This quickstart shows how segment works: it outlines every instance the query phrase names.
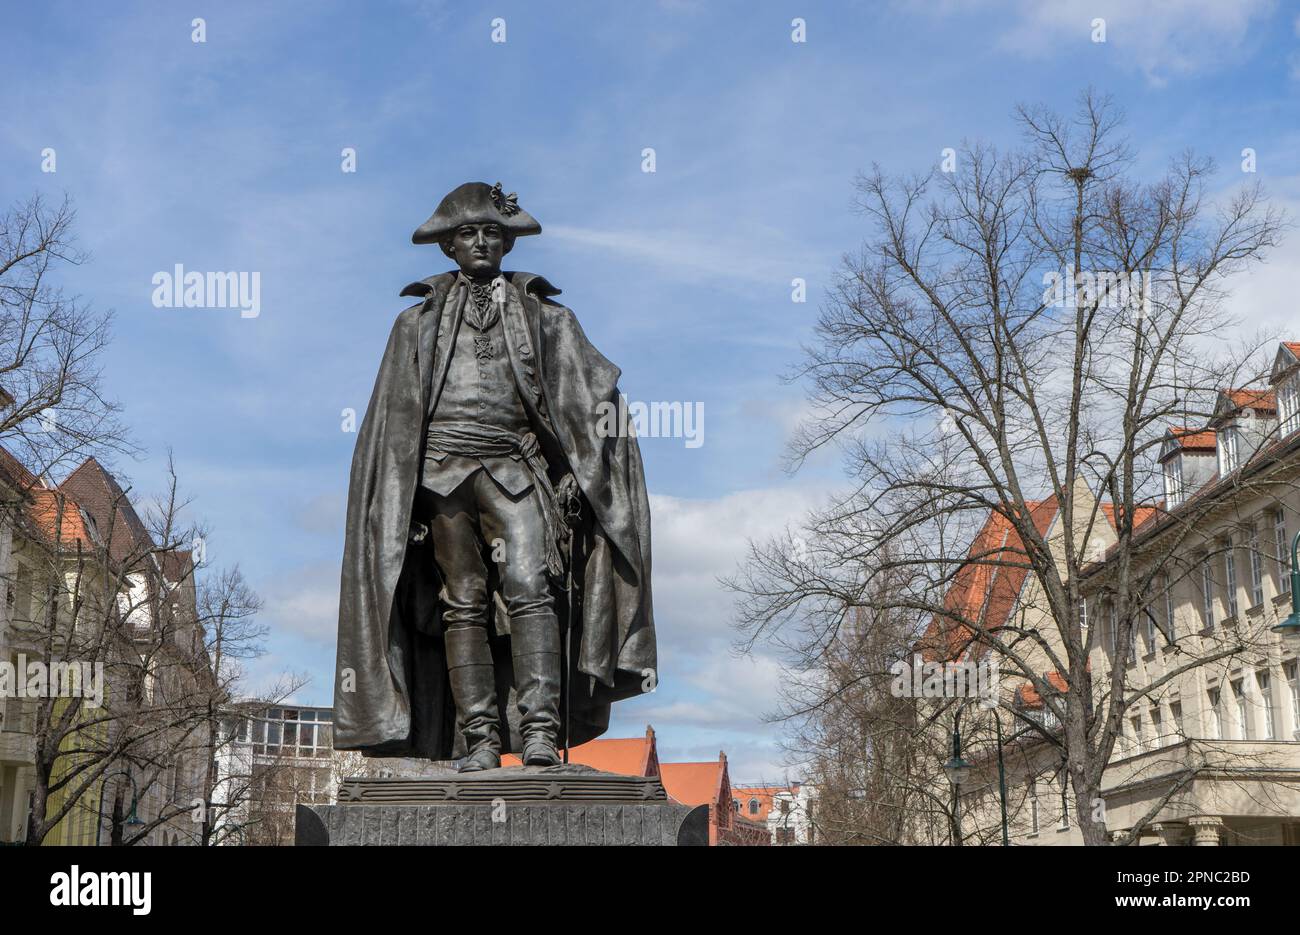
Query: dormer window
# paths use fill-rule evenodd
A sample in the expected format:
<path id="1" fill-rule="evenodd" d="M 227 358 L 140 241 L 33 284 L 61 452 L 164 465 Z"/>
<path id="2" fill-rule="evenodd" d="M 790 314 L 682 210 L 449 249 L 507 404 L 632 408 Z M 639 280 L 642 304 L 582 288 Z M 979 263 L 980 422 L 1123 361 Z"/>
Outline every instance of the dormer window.
<path id="1" fill-rule="evenodd" d="M 1280 434 L 1284 436 L 1300 428 L 1300 372 L 1296 372 L 1278 386 L 1278 399 L 1280 426 Z"/>
<path id="2" fill-rule="evenodd" d="M 1159 458 L 1164 484 L 1165 508 L 1172 510 L 1184 503 L 1215 476 L 1218 447 L 1215 430 L 1211 428 L 1174 427 L 1167 430 L 1161 448 Z"/>
<path id="3" fill-rule="evenodd" d="M 1164 474 L 1165 498 L 1169 509 L 1171 509 L 1181 504 L 1184 498 L 1184 487 L 1181 456 L 1176 456 L 1166 461 L 1163 468 Z"/>
<path id="4" fill-rule="evenodd" d="M 1238 428 L 1234 425 L 1225 425 L 1218 432 L 1219 475 L 1224 477 L 1236 470 L 1239 464 Z"/>

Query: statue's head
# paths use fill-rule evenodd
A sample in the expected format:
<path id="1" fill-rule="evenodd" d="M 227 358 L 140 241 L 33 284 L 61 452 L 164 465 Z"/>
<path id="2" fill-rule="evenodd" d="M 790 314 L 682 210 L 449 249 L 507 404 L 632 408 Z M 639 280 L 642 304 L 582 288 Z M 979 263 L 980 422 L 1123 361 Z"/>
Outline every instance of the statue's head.
<path id="1" fill-rule="evenodd" d="M 465 274 L 477 279 L 492 277 L 499 273 L 502 259 L 512 248 L 517 237 L 541 233 L 541 226 L 531 215 L 519 208 L 514 193 L 504 194 L 499 182 L 494 187 L 478 181 L 461 185 L 446 196 L 433 214 L 412 236 L 413 243 L 437 243 L 448 257 L 454 260 Z"/>

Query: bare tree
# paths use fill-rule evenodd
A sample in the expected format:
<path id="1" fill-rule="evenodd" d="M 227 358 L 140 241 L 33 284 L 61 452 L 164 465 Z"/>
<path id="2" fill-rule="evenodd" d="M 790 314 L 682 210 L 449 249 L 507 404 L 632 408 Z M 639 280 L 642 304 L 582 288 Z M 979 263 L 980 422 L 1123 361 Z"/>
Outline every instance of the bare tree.
<path id="1" fill-rule="evenodd" d="M 241 674 L 238 663 L 260 652 L 265 630 L 254 621 L 259 604 L 235 567 L 223 573 L 207 570 L 192 552 L 203 547 L 204 529 L 181 520 L 190 505 L 178 496 L 179 483 L 169 456 L 167 488 L 142 521 L 128 494 L 98 460 L 139 453 L 103 388 L 100 361 L 110 336 L 110 317 L 60 288 L 60 274 L 87 259 L 75 244 L 73 211 L 68 200 L 53 207 L 37 196 L 0 214 L 0 501 L 2 508 L 10 647 L 44 666 L 50 675 L 36 698 L 24 702 L 21 719 L 31 737 L 35 777 L 26 843 L 40 844 L 63 822 L 77 822 L 96 836 L 107 799 L 112 801 L 109 844 L 137 844 L 162 829 L 164 840 L 211 841 L 212 769 L 220 709 L 235 693 Z M 146 819 L 127 814 L 127 802 L 150 803 Z"/>
<path id="2" fill-rule="evenodd" d="M 1135 549 L 1134 530 L 1160 503 L 1158 452 L 1166 431 L 1205 423 L 1220 388 L 1244 386 L 1265 372 L 1264 337 L 1229 342 L 1235 323 L 1222 308 L 1226 280 L 1260 259 L 1277 242 L 1285 221 L 1253 183 L 1212 199 L 1210 161 L 1182 153 L 1154 183 L 1129 177 L 1132 160 L 1114 104 L 1088 91 L 1069 119 L 1036 107 L 1017 111 L 1027 145 L 1007 154 L 981 144 L 962 147 L 955 171 L 891 180 L 878 168 L 858 179 L 858 205 L 873 231 L 861 250 L 847 257 L 797 377 L 807 380 L 817 410 L 791 446 L 794 465 L 822 446 L 839 445 L 855 484 L 851 493 L 807 521 L 812 561 L 793 561 L 786 541 L 757 545 L 731 585 L 741 594 L 738 624 L 747 647 L 816 616 L 829 622 L 825 646 L 858 608 L 869 608 L 868 620 L 901 613 L 936 622 L 947 644 L 963 651 L 975 645 L 998 654 L 1006 672 L 1031 684 L 1062 729 L 1041 739 L 1059 745 L 1086 843 L 1107 843 L 1106 825 L 1093 808 L 1127 710 L 1161 685 L 1127 686 L 1122 656 L 1106 672 L 1088 669 L 1098 628 L 1081 625 L 1081 608 L 1103 526 L 1114 534 L 1101 585 L 1115 609 L 1114 639 L 1127 646 L 1160 583 L 1188 575 L 1179 547 L 1210 507 L 1188 504 L 1176 520 L 1181 531 L 1154 553 Z M 1050 627 L 1021 627 L 1022 616 L 989 624 L 985 604 L 971 608 L 945 599 L 969 568 L 1022 572 L 1035 583 Z M 1160 683 L 1246 649 L 1244 636 L 1226 636 L 1218 643 L 1192 645 Z M 1006 522 L 1010 545 L 980 548 L 975 537 L 991 515 Z M 1055 510 L 1064 548 L 1055 548 L 1040 518 L 1045 501 Z"/>
<path id="3" fill-rule="evenodd" d="M 89 454 L 136 451 L 118 417 L 119 406 L 104 395 L 100 356 L 111 337 L 112 313 L 98 311 L 58 285 L 60 274 L 88 259 L 74 238 L 75 213 L 68 199 L 53 207 L 38 195 L 0 214 L 0 403 L 0 439 L 39 475 L 76 463 Z"/>

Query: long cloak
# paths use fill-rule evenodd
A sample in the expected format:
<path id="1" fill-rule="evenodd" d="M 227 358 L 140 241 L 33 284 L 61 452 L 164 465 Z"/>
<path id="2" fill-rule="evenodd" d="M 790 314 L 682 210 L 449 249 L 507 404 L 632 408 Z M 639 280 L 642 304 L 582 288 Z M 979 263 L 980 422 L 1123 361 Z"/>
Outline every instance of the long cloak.
<path id="1" fill-rule="evenodd" d="M 377 756 L 409 756 L 443 760 L 464 755 L 448 678 L 438 596 L 442 585 L 428 537 L 412 536 L 425 429 L 439 375 L 431 373 L 436 338 L 448 291 L 456 284 L 456 273 L 443 273 L 407 287 L 402 295 L 424 296 L 424 301 L 401 312 L 394 325 L 357 438 L 351 469 L 340 596 L 333 746 Z M 549 300 L 560 292 L 535 273 L 506 273 L 508 298 L 502 317 L 512 372 L 555 482 L 571 470 L 582 494 L 582 515 L 574 547 L 574 606 L 571 616 L 563 589 L 557 588 L 557 612 L 563 626 L 570 617 L 568 682 L 570 746 L 594 739 L 607 729 L 611 702 L 653 690 L 657 681 L 656 644 L 652 611 L 649 507 L 639 446 L 626 420 L 612 433 L 608 413 L 619 412 L 618 369 L 590 344 L 570 309 Z M 509 649 L 509 620 L 497 595 L 490 638 L 496 663 L 503 750 L 520 748 Z"/>

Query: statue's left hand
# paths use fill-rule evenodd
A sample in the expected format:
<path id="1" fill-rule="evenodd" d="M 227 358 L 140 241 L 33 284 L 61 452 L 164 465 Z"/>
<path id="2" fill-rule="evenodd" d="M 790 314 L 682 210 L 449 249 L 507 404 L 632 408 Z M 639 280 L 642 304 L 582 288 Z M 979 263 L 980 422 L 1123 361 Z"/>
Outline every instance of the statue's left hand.
<path id="1" fill-rule="evenodd" d="M 556 487 L 556 501 L 565 514 L 566 520 L 575 521 L 580 512 L 581 508 L 581 493 L 575 478 L 571 472 L 564 476 Z"/>

